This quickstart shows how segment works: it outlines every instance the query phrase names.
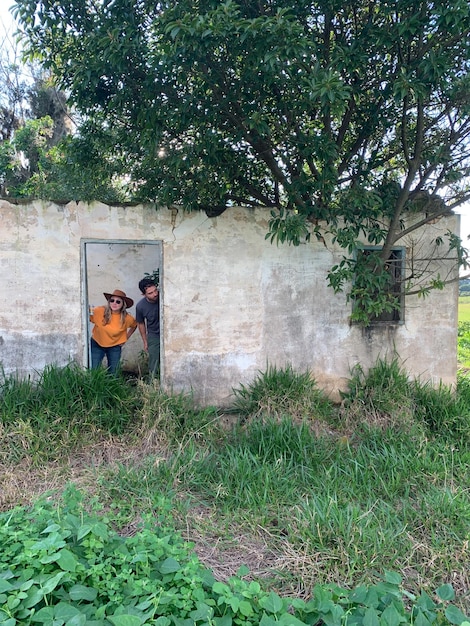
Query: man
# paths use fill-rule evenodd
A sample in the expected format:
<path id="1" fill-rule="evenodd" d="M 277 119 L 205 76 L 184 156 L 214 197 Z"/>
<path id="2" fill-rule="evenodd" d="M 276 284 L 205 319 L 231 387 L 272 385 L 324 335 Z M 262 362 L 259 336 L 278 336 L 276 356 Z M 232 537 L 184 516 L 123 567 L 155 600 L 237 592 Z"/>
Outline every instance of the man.
<path id="1" fill-rule="evenodd" d="M 136 304 L 136 319 L 143 342 L 144 350 L 149 354 L 149 376 L 153 377 L 158 375 L 160 367 L 160 321 L 159 298 L 159 292 L 158 287 L 152 279 L 148 278 L 144 278 L 139 283 L 139 289 L 144 297 Z"/>

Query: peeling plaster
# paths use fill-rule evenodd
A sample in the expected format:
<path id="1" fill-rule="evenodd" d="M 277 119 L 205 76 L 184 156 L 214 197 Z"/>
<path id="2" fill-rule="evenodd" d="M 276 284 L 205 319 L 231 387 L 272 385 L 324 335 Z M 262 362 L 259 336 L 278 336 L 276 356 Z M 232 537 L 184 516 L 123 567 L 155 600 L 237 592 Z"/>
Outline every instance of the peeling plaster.
<path id="1" fill-rule="evenodd" d="M 0 313 L 0 361 L 6 373 L 33 374 L 51 362 L 62 366 L 71 360 L 83 364 L 86 351 L 86 297 L 80 245 L 84 240 L 161 241 L 162 250 L 162 346 L 163 386 L 170 390 L 192 391 L 196 403 L 223 405 L 231 400 L 233 387 L 248 383 L 270 364 L 309 371 L 319 384 L 334 395 L 345 386 L 353 364 L 360 363 L 366 370 L 380 358 L 398 355 L 409 372 L 451 385 L 456 382 L 457 301 L 458 281 L 422 300 L 415 297 L 407 298 L 405 323 L 397 326 L 386 325 L 367 331 L 349 324 L 350 306 L 343 294 L 335 294 L 327 285 L 326 272 L 343 254 L 329 241 L 299 246 L 273 246 L 264 238 L 268 228 L 269 210 L 234 207 L 211 219 L 203 212 L 189 213 L 146 205 L 122 207 L 70 202 L 65 207 L 36 201 L 19 205 L 2 200 L 0 204 L 1 229 L 0 256 L 2 267 L 2 305 Z M 421 244 L 449 230 L 458 232 L 458 216 L 449 216 L 434 224 L 430 233 L 422 233 Z M 132 298 L 138 300 L 137 277 L 130 269 L 125 279 Z M 129 356 L 142 348 L 137 332 L 126 349 Z"/>

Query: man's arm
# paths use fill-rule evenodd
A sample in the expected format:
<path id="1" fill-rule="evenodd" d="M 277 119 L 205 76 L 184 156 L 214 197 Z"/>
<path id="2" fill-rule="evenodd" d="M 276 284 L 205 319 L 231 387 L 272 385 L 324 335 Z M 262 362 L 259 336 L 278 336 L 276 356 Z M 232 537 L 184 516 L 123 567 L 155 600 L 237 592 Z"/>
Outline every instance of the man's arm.
<path id="1" fill-rule="evenodd" d="M 147 351 L 148 349 L 147 334 L 145 322 L 138 322 L 138 326 L 140 334 L 142 338 L 144 350 Z"/>

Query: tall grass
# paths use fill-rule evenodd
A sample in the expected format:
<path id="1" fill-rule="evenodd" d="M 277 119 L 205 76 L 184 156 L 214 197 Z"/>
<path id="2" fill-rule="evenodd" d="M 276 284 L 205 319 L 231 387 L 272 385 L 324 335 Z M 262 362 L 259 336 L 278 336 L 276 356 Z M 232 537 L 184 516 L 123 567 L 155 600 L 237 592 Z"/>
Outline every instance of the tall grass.
<path id="1" fill-rule="evenodd" d="M 101 480 L 101 498 L 111 491 L 115 500 L 119 493 L 127 502 L 131 493 L 134 509 L 155 507 L 158 498 L 164 496 L 174 501 L 175 513 L 186 530 L 194 505 L 205 510 L 212 527 L 204 531 L 229 536 L 235 527 L 244 527 L 244 535 L 263 535 L 282 556 L 276 576 L 302 588 L 306 594 L 316 582 L 340 582 L 348 585 L 373 580 L 376 573 L 388 570 L 416 573 L 409 583 L 415 592 L 418 584 L 431 588 L 449 580 L 448 572 L 453 571 L 454 582 L 464 583 L 470 563 L 470 556 L 462 548 L 468 540 L 470 505 L 467 487 L 470 475 L 468 454 L 460 456 L 440 441 L 419 440 L 407 433 L 397 436 L 397 432 L 370 430 L 352 445 L 344 444 L 341 439 L 318 438 L 307 426 L 286 418 L 282 420 L 252 421 L 242 430 L 229 434 L 223 444 L 207 441 L 202 447 L 195 441 L 171 455 L 165 462 L 156 463 L 150 458 L 141 466 L 126 465 Z"/>
<path id="2" fill-rule="evenodd" d="M 116 435 L 122 434 L 135 415 L 137 399 L 131 388 L 118 379 L 107 374 L 105 370 L 84 370 L 73 364 L 62 368 L 47 366 L 37 380 L 25 379 L 2 375 L 0 382 L 0 442 L 1 458 L 5 460 L 19 460 L 26 455 L 34 462 L 40 463 L 47 459 L 59 458 L 74 446 L 85 441 L 100 432 Z"/>
<path id="3" fill-rule="evenodd" d="M 332 404 L 318 387 L 310 372 L 295 372 L 290 364 L 283 369 L 269 364 L 265 372 L 260 372 L 249 385 L 241 385 L 233 390 L 235 398 L 233 408 L 245 417 L 278 417 L 289 416 L 296 419 L 326 420 L 332 413 Z"/>
<path id="4" fill-rule="evenodd" d="M 129 458 L 100 469 L 93 478 L 93 491 L 117 525 L 132 524 L 147 513 L 157 514 L 162 501 L 170 502 L 175 524 L 192 539 L 206 535 L 212 551 L 220 550 L 222 562 L 225 542 L 233 553 L 233 536 L 241 536 L 240 542 L 262 542 L 276 558 L 268 573 L 270 584 L 279 589 L 295 589 L 307 597 L 315 584 L 329 581 L 349 585 L 370 581 L 385 570 L 400 571 L 411 591 L 432 590 L 441 583 L 451 582 L 462 597 L 462 607 L 470 609 L 469 583 L 470 473 L 470 380 L 461 375 L 456 390 L 411 379 L 396 361 L 379 361 L 367 372 L 358 367 L 353 371 L 340 407 L 332 405 L 308 374 L 272 367 L 235 391 L 235 409 L 242 419 L 231 427 L 223 426 L 216 408 L 197 409 L 190 396 L 165 394 L 156 383 L 131 385 L 103 374 L 68 368 L 64 371 L 47 371 L 36 384 L 4 378 L 2 386 L 1 441 L 5 459 L 15 460 L 15 452 L 39 458 L 48 445 L 56 450 L 47 457 L 57 461 L 65 446 L 84 445 L 91 432 L 121 433 L 121 441 L 128 446 Z M 18 445 L 21 428 L 26 442 L 38 449 Z"/>

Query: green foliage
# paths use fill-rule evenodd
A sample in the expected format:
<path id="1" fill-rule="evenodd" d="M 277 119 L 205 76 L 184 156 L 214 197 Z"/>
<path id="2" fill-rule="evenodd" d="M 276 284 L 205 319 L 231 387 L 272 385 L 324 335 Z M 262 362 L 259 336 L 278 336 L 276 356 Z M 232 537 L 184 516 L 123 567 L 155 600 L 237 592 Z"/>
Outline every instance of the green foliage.
<path id="1" fill-rule="evenodd" d="M 124 184 L 114 179 L 117 163 L 113 161 L 106 170 L 107 157 L 101 152 L 96 151 L 97 136 L 93 136 L 85 142 L 80 136 L 64 138 L 59 144 L 52 146 L 48 145 L 47 138 L 52 133 L 51 118 L 27 121 L 24 126 L 16 132 L 12 140 L 0 145 L 0 173 L 5 180 L 5 186 L 9 196 L 47 199 L 58 202 L 99 200 L 110 204 L 124 202 L 128 197 Z M 29 165 L 26 171 L 21 163 L 24 159 L 28 160 Z M 98 166 L 93 168 L 93 162 Z"/>
<path id="2" fill-rule="evenodd" d="M 118 535 L 112 528 L 109 519 L 86 507 L 79 492 L 70 488 L 56 504 L 50 499 L 39 500 L 32 509 L 20 508 L 0 514 L 0 623 L 6 626 L 38 624 L 116 626 L 207 624 L 222 626 L 253 624 L 272 626 L 276 624 L 300 626 L 324 623 L 334 626 L 351 622 L 365 626 L 376 623 L 396 624 L 465 625 L 465 616 L 452 602 L 456 597 L 449 583 L 437 589 L 435 599 L 424 593 L 417 597 L 405 592 L 399 575 L 387 571 L 383 581 L 369 587 L 363 586 L 350 590 L 334 585 L 316 585 L 309 600 L 282 597 L 272 591 L 264 591 L 257 580 L 245 581 L 242 577 L 249 572 L 245 567 L 226 582 L 215 581 L 211 572 L 202 566 L 191 550 L 178 536 L 149 518 L 134 536 L 126 538 Z"/>
<path id="3" fill-rule="evenodd" d="M 63 368 L 46 367 L 36 380 L 20 379 L 13 375 L 7 377 L 3 375 L 0 381 L 0 441 L 2 441 L 2 458 L 18 459 L 28 455 L 33 462 L 41 463 L 46 458 L 52 459 L 57 454 L 62 455 L 65 450 L 69 450 L 86 436 L 86 432 L 102 431 L 114 434 L 122 433 L 133 418 L 137 401 L 130 387 L 125 385 L 117 378 L 108 376 L 105 370 L 84 370 L 73 364 Z"/>
<path id="4" fill-rule="evenodd" d="M 343 395 L 344 417 L 348 424 L 357 426 L 361 424 L 387 428 L 394 427 L 407 429 L 413 424 L 414 408 L 414 403 L 411 385 L 406 372 L 400 364 L 397 358 L 389 362 L 380 358 L 375 365 L 366 372 L 359 364 L 352 369 L 351 376 L 348 382 L 348 389 Z"/>
<path id="5" fill-rule="evenodd" d="M 322 2 L 312 0 L 249 2 L 244 0 L 160 2 L 156 4 L 123 0 L 98 4 L 91 0 L 44 4 L 39 0 L 16 0 L 17 12 L 31 56 L 37 55 L 69 94 L 86 121 L 67 156 L 73 179 L 61 187 L 75 198 L 101 197 L 98 182 L 111 191 L 116 177 L 126 176 L 126 185 L 120 190 L 133 199 L 156 201 L 162 205 L 180 204 L 189 210 L 231 207 L 235 204 L 266 207 L 272 212 L 267 238 L 278 243 L 305 244 L 313 234 L 322 241 L 333 240 L 351 255 L 365 242 L 381 247 L 381 265 L 385 268 L 392 246 L 414 230 L 448 212 L 447 206 L 457 206 L 467 197 L 470 165 L 467 147 L 470 136 L 468 65 L 470 41 L 470 8 L 466 0 L 427 2 L 382 2 L 372 7 L 368 1 Z M 361 323 L 395 308 L 396 302 L 382 296 L 384 272 L 372 271 L 368 277 L 347 258 L 329 277 L 335 289 L 349 288 L 352 269 L 355 279 L 352 295 Z M 416 279 L 414 262 L 408 286 L 423 295 L 442 286 L 444 278 L 420 270 Z M 446 251 L 441 245 L 436 260 L 450 256 L 457 263 L 466 263 L 460 239 L 451 233 Z M 80 162 L 91 181 L 88 191 L 80 179 Z M 59 191 L 45 186 L 40 193 L 56 197 Z M 84 158 L 90 146 L 99 158 Z"/>
<path id="6" fill-rule="evenodd" d="M 310 240 L 310 232 L 305 222 L 304 218 L 298 211 L 290 212 L 282 208 L 277 212 L 271 210 L 270 231 L 266 235 L 266 239 L 270 239 L 272 244 L 275 240 L 278 244 L 288 242 L 298 246 L 302 242 L 306 242 Z"/>
<path id="7" fill-rule="evenodd" d="M 351 317 L 351 321 L 367 326 L 378 319 L 385 313 L 392 313 L 400 310 L 401 305 L 400 298 L 400 293 L 394 293 L 394 286 L 391 275 L 381 258 L 380 251 L 373 251 L 367 254 L 362 250 L 357 250 L 353 259 L 345 258 L 332 268 L 328 275 L 329 284 L 337 292 L 342 291 L 345 282 L 352 284 L 346 298 L 353 303 L 353 309 Z"/>
<path id="8" fill-rule="evenodd" d="M 180 445 L 193 438 L 218 437 L 220 433 L 220 426 L 218 420 L 218 410 L 214 407 L 198 408 L 194 406 L 191 395 L 183 393 L 170 395 L 164 392 L 156 382 L 152 381 L 148 384 L 142 383 L 139 387 L 139 394 L 141 405 L 139 411 L 145 417 L 142 426 L 144 431 L 152 433 L 152 437 L 170 446 Z"/>
<path id="9" fill-rule="evenodd" d="M 468 534 L 469 431 L 470 381 L 462 376 L 455 391 L 442 387 L 435 389 L 410 379 L 396 361 L 380 361 L 368 373 L 355 369 L 341 408 L 312 411 L 318 389 L 309 375 L 271 367 L 254 381 L 254 403 L 247 385 L 243 399 L 254 415 L 264 416 L 223 431 L 216 410 L 194 408 L 190 397 L 164 395 L 155 383 L 131 385 L 112 377 L 113 393 L 108 396 L 103 384 L 111 377 L 73 368 L 48 372 L 37 389 L 29 380 L 3 379 L 1 447 L 16 472 L 19 458 L 58 465 L 68 449 L 94 443 L 95 425 L 115 431 L 111 413 L 106 427 L 101 420 L 108 407 L 118 406 L 129 421 L 120 425 L 125 456 L 103 468 L 94 468 L 91 491 L 96 494 L 96 502 L 69 490 L 59 502 L 51 493 L 31 509 L 17 509 L 0 514 L 0 623 L 117 624 L 137 623 L 223 625 L 270 623 L 302 624 L 387 623 L 461 624 L 465 618 L 459 611 L 447 576 L 454 571 L 452 582 L 460 586 L 469 566 L 465 545 Z M 263 531 L 268 553 L 279 553 L 280 570 L 273 579 L 256 581 L 245 569 L 229 580 L 216 582 L 171 528 L 184 528 L 185 536 L 198 536 L 191 524 L 207 524 L 211 553 L 219 543 L 229 542 L 236 526 L 243 524 L 243 539 L 234 539 L 230 560 L 245 538 L 248 545 Z M 32 418 L 21 454 L 10 452 L 20 445 L 18 435 L 27 415 Z M 301 592 L 302 600 L 273 593 L 284 583 Z M 403 574 L 407 590 L 398 574 L 386 573 L 384 581 L 376 583 L 378 571 L 397 569 Z M 134 529 L 138 520 L 138 531 L 131 537 L 120 536 L 114 529 L 129 526 Z M 271 406 L 265 402 L 268 388 L 276 400 Z M 408 576 L 410 561 L 416 575 Z M 317 428 L 327 418 L 326 429 Z M 290 417 L 289 407 L 298 412 Z"/>
<path id="10" fill-rule="evenodd" d="M 245 417 L 254 417 L 265 416 L 278 417 L 289 416 L 300 419 L 327 419 L 332 411 L 332 404 L 319 388 L 309 372 L 295 372 L 290 364 L 284 368 L 268 365 L 266 371 L 262 372 L 248 385 L 241 385 L 233 391 L 235 399 L 233 404 L 235 410 Z"/>
<path id="11" fill-rule="evenodd" d="M 160 286 L 160 272 L 159 268 L 157 268 L 151 273 L 144 272 L 144 278 L 148 278 L 153 281 L 156 286 Z"/>
<path id="12" fill-rule="evenodd" d="M 27 120 L 23 126 L 17 130 L 11 140 L 5 142 L 1 145 L 0 174 L 4 182 L 4 186 L 13 196 L 22 197 L 30 195 L 32 180 L 32 176 L 41 177 L 41 169 L 43 158 L 53 131 L 53 120 L 48 116 L 39 119 Z"/>
<path id="13" fill-rule="evenodd" d="M 465 376 L 459 376 L 457 392 L 449 387 L 440 384 L 437 388 L 433 386 L 428 382 L 414 381 L 413 392 L 416 406 L 415 413 L 416 418 L 424 422 L 431 433 L 437 434 L 457 446 L 461 444 L 467 445 L 470 440 L 470 380 Z"/>
<path id="14" fill-rule="evenodd" d="M 64 494 L 63 501 L 55 504 L 50 500 L 41 500 L 30 510 L 19 508 L 2 514 L 0 560 L 0 623 L 5 625 L 22 624 L 84 624 L 125 626 L 143 624 L 171 624 L 169 617 L 173 614 L 182 620 L 189 618 L 203 600 L 213 581 L 210 572 L 206 571 L 179 538 L 150 519 L 135 536 L 126 538 L 119 536 L 112 528 L 109 520 L 93 511 L 89 512 L 81 501 L 81 495 L 72 488 Z"/>
<path id="15" fill-rule="evenodd" d="M 451 441 L 456 445 L 467 445 L 470 440 L 470 380 L 464 375 L 459 376 L 457 391 L 441 383 L 437 388 L 428 381 L 423 382 L 418 379 L 410 379 L 396 357 L 393 361 L 380 360 L 366 373 L 359 365 L 354 368 L 347 392 L 343 394 L 345 411 L 344 418 L 349 424 L 414 429 L 424 427 L 427 434 Z"/>
<path id="16" fill-rule="evenodd" d="M 458 326 L 457 351 L 458 361 L 460 365 L 466 368 L 470 368 L 470 320 L 468 321 L 459 321 Z M 460 310 L 460 304 L 459 307 Z M 460 318 L 460 312 L 459 315 Z"/>

